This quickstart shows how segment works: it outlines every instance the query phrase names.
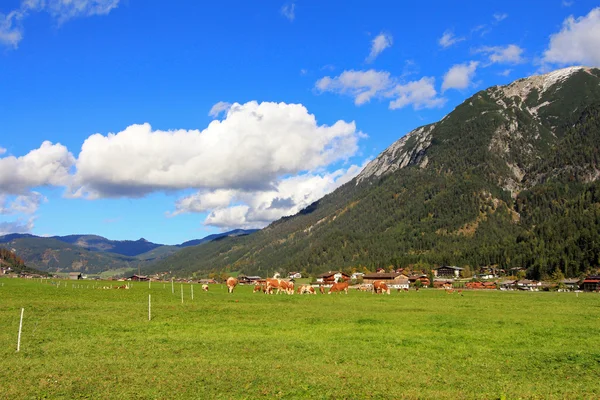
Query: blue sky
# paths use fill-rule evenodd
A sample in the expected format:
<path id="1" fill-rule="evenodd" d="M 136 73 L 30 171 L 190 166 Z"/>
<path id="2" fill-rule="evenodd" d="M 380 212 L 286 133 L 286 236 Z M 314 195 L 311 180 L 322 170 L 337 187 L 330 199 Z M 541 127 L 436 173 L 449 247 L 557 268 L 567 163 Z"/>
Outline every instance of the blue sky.
<path id="1" fill-rule="evenodd" d="M 506 84 L 518 78 L 571 65 L 600 66 L 600 8 L 593 1 L 469 2 L 422 1 L 408 6 L 396 1 L 356 1 L 336 2 L 308 1 L 213 2 L 128 0 L 7 0 L 0 2 L 0 233 L 27 232 L 39 235 L 94 233 L 113 239 L 145 239 L 171 244 L 238 227 L 261 227 L 282 216 L 294 213 L 355 176 L 365 163 L 409 131 L 421 125 L 437 121 L 472 94 L 493 85 Z"/>

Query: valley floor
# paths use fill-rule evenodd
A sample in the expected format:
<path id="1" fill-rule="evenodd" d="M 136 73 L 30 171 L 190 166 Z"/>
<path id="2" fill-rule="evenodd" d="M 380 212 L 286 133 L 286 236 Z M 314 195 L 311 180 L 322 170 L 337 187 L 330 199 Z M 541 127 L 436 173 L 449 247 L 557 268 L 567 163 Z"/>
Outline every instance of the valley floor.
<path id="1" fill-rule="evenodd" d="M 131 290 L 100 289 L 116 282 L 61 281 L 58 287 L 49 280 L 0 279 L 0 360 L 0 399 L 32 398 L 166 398 L 425 398 L 446 399 L 469 398 L 600 398 L 600 349 L 597 344 L 600 325 L 600 295 L 592 293 L 465 291 L 462 296 L 433 289 L 381 295 L 351 291 L 348 295 L 272 296 L 252 292 L 252 286 L 238 287 L 231 296 L 222 285 L 213 285 L 207 293 L 194 284 L 194 300 L 189 285 L 176 284 L 172 293 L 170 284 L 136 282 Z M 20 353 L 15 352 L 21 306 L 25 309 Z M 148 322 L 148 294 L 152 299 L 152 320 Z"/>

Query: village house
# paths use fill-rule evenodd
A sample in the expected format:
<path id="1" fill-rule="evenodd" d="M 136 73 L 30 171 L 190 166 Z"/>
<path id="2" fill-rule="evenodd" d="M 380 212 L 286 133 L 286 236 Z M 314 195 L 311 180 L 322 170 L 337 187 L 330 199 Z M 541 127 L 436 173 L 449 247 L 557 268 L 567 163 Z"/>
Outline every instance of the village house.
<path id="1" fill-rule="evenodd" d="M 356 272 L 352 274 L 351 277 L 352 280 L 357 280 L 364 277 L 365 274 L 360 272 Z"/>
<path id="2" fill-rule="evenodd" d="M 435 277 L 444 278 L 457 278 L 461 277 L 463 269 L 463 268 L 458 267 L 454 266 L 442 266 L 435 269 L 433 269 L 433 272 Z"/>
<path id="3" fill-rule="evenodd" d="M 433 283 L 433 287 L 435 288 L 442 289 L 449 289 L 453 288 L 453 280 L 443 279 L 435 279 Z"/>
<path id="4" fill-rule="evenodd" d="M 395 272 L 391 272 L 385 273 L 369 273 L 363 275 L 363 284 L 372 284 L 376 281 L 382 281 L 386 283 L 388 287 L 395 289 L 409 289 L 409 281 L 407 276 L 401 273 Z"/>
<path id="5" fill-rule="evenodd" d="M 423 287 L 429 287 L 431 283 L 427 275 L 425 274 L 414 274 L 407 277 L 410 283 L 411 284 L 415 285 L 413 284 L 417 281 L 420 281 Z"/>
<path id="6" fill-rule="evenodd" d="M 336 282 L 346 281 L 350 280 L 350 275 L 347 274 L 339 271 L 328 271 L 328 272 L 321 274 L 317 276 L 317 282 L 319 283 L 328 284 L 332 284 Z"/>
<path id="7" fill-rule="evenodd" d="M 70 272 L 69 275 L 69 279 L 72 280 L 79 280 L 83 279 L 83 276 L 81 272 Z"/>
<path id="8" fill-rule="evenodd" d="M 503 280 L 498 283 L 500 290 L 504 291 L 509 290 L 514 290 L 516 285 L 516 281 L 514 280 Z"/>
<path id="9" fill-rule="evenodd" d="M 585 278 L 582 283 L 581 287 L 583 291 L 591 292 L 595 292 L 600 291 L 600 275 L 590 275 Z"/>
<path id="10" fill-rule="evenodd" d="M 299 272 L 289 272 L 288 277 L 290 279 L 298 279 L 302 278 L 302 274 Z"/>
<path id="11" fill-rule="evenodd" d="M 516 281 L 516 288 L 519 290 L 538 291 L 542 288 L 542 284 L 541 282 L 524 279 L 522 280 Z"/>
<path id="12" fill-rule="evenodd" d="M 571 291 L 578 290 L 579 288 L 580 279 L 576 278 L 566 278 L 568 279 L 564 279 L 560 282 L 564 285 L 566 291 Z"/>

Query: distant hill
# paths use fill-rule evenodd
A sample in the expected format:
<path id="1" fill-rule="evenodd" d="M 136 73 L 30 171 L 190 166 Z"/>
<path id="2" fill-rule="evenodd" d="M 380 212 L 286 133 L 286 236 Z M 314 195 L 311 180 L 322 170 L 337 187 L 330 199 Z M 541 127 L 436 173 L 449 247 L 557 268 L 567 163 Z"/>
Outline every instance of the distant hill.
<path id="1" fill-rule="evenodd" d="M 0 266 L 2 269 L 10 271 L 10 273 L 14 273 L 18 274 L 22 273 L 26 273 L 42 275 L 47 275 L 47 273 L 30 267 L 26 266 L 24 260 L 20 257 L 14 252 L 6 248 L 0 247 Z"/>
<path id="2" fill-rule="evenodd" d="M 76 235 L 45 237 L 40 237 L 29 234 L 11 234 L 0 236 L 0 244 L 15 251 L 25 260 L 26 264 L 47 271 L 57 272 L 80 271 L 87 273 L 98 273 L 109 270 L 127 268 L 135 269 L 143 268 L 152 263 L 178 252 L 183 248 L 199 245 L 213 240 L 231 235 L 235 236 L 248 234 L 254 232 L 251 230 L 234 230 L 234 231 L 211 235 L 205 238 L 188 241 L 182 244 L 169 246 L 150 242 L 142 238 L 135 241 L 126 240 L 122 241 L 115 241 L 96 235 Z"/>
<path id="3" fill-rule="evenodd" d="M 187 247 L 196 246 L 208 242 L 218 239 L 226 237 L 232 237 L 243 236 L 248 235 L 259 230 L 257 229 L 251 229 L 247 230 L 241 229 L 237 229 L 219 234 L 214 234 L 204 237 L 206 238 L 191 240 L 176 246 L 181 247 Z"/>
<path id="4" fill-rule="evenodd" d="M 337 269 L 407 266 L 424 269 L 445 264 L 474 269 L 484 266 L 527 268 L 528 277 L 540 279 L 559 269 L 567 276 L 578 276 L 598 265 L 600 258 L 600 84 L 600 68 L 573 67 L 518 80 L 508 85 L 491 87 L 470 97 L 440 121 L 413 130 L 388 147 L 353 180 L 293 216 L 284 218 L 249 236 L 233 237 L 182 250 L 151 266 L 151 270 L 169 269 L 180 275 L 226 270 L 263 275 L 268 271 L 304 271 L 310 274 Z"/>

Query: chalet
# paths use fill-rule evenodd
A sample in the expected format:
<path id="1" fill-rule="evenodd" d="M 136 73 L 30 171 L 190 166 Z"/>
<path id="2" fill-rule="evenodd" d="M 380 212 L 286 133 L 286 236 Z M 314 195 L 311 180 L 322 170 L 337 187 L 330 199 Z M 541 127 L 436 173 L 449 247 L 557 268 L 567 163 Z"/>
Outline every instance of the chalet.
<path id="1" fill-rule="evenodd" d="M 441 278 L 458 278 L 461 276 L 463 268 L 458 267 L 454 266 L 442 266 L 433 270 L 435 276 Z"/>
<path id="2" fill-rule="evenodd" d="M 216 280 L 212 279 L 201 279 L 197 282 L 200 284 L 216 284 L 217 282 Z"/>
<path id="3" fill-rule="evenodd" d="M 72 280 L 79 280 L 83 279 L 83 274 L 82 276 L 81 272 L 70 272 L 69 275 L 69 279 Z"/>
<path id="4" fill-rule="evenodd" d="M 441 279 L 435 279 L 433 283 L 433 287 L 435 288 L 442 289 L 451 289 L 453 286 L 453 280 Z"/>
<path id="5" fill-rule="evenodd" d="M 539 291 L 542 286 L 541 282 L 524 279 L 522 280 L 516 281 L 516 288 L 519 290 L 535 291 Z"/>
<path id="6" fill-rule="evenodd" d="M 321 274 L 317 276 L 317 282 L 325 284 L 330 284 L 336 282 L 342 281 L 346 281 L 350 280 L 350 276 L 348 274 L 338 271 L 328 271 L 328 272 Z"/>
<path id="7" fill-rule="evenodd" d="M 351 277 L 352 280 L 356 280 L 364 277 L 365 274 L 360 272 L 356 272 L 352 274 Z"/>
<path id="8" fill-rule="evenodd" d="M 600 291 L 600 275 L 590 275 L 585 278 L 582 283 L 581 287 L 583 291 L 594 292 Z"/>
<path id="9" fill-rule="evenodd" d="M 409 289 L 409 282 L 408 277 L 401 273 L 395 272 L 391 272 L 383 273 L 369 273 L 363 275 L 363 282 L 366 284 L 372 284 L 376 281 L 382 281 L 386 283 L 389 288 L 394 289 Z"/>
<path id="10" fill-rule="evenodd" d="M 302 278 L 302 274 L 299 272 L 291 272 L 288 274 L 288 278 L 291 279 L 298 279 Z"/>
<path id="11" fill-rule="evenodd" d="M 559 283 L 563 284 L 565 289 L 569 291 L 576 290 L 580 289 L 579 288 L 580 279 L 576 278 L 566 278 L 568 279 L 564 279 Z"/>
<path id="12" fill-rule="evenodd" d="M 500 287 L 500 290 L 506 291 L 507 290 L 514 290 L 516 285 L 516 281 L 514 280 L 503 280 L 498 283 Z"/>
<path id="13" fill-rule="evenodd" d="M 423 287 L 428 287 L 431 283 L 427 275 L 423 274 L 414 274 L 407 277 L 410 283 L 414 285 L 415 281 L 420 281 Z"/>
<path id="14" fill-rule="evenodd" d="M 391 283 L 399 281 L 404 281 L 404 280 L 408 281 L 408 277 L 401 273 L 393 272 L 383 273 L 368 273 L 363 275 L 363 282 L 366 284 L 371 284 L 375 281 L 383 281 L 387 283 Z"/>

